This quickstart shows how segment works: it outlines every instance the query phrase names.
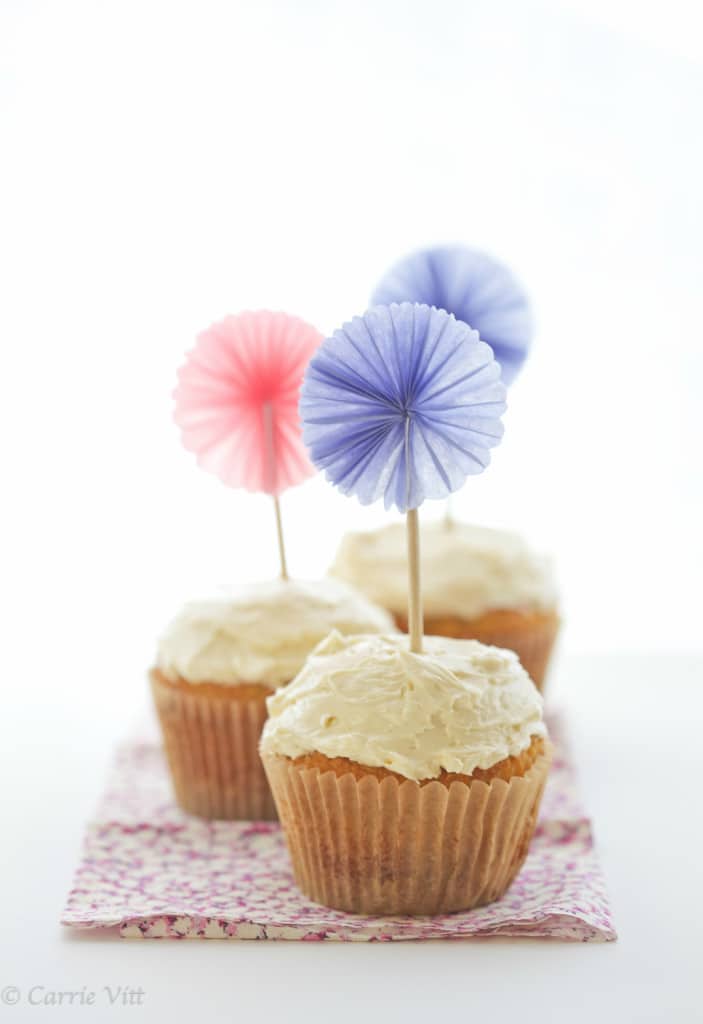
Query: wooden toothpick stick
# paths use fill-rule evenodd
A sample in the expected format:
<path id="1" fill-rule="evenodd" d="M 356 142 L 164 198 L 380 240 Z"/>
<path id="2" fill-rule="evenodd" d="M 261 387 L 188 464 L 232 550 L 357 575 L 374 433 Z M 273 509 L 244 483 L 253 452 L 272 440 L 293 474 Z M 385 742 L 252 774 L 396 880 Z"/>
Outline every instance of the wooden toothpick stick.
<path id="1" fill-rule="evenodd" d="M 285 580 L 289 579 L 288 575 L 282 524 L 280 506 L 280 502 L 278 496 L 273 497 L 275 513 L 280 565 L 280 573 L 281 579 Z"/>
<path id="2" fill-rule="evenodd" d="M 446 529 L 450 529 L 454 526 L 454 521 L 452 513 L 452 496 L 451 494 L 445 499 L 444 514 L 443 522 Z"/>
<path id="3" fill-rule="evenodd" d="M 423 617 L 420 572 L 419 527 L 418 509 L 408 509 L 406 519 L 407 546 L 409 578 L 408 601 L 408 626 L 410 638 L 410 650 L 414 653 L 423 653 Z"/>
<path id="4" fill-rule="evenodd" d="M 270 401 L 263 404 L 264 433 L 267 455 L 268 479 L 266 483 L 266 489 L 272 492 L 274 506 L 280 565 L 280 575 L 282 580 L 288 580 L 288 575 L 279 497 L 274 493 L 276 483 L 275 458 L 273 428 L 273 414 Z"/>

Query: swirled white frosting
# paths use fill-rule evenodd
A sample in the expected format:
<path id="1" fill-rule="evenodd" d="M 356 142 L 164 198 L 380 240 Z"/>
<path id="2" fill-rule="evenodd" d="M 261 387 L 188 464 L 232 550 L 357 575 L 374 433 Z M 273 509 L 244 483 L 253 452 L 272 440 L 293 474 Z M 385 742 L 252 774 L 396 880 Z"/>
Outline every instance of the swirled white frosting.
<path id="1" fill-rule="evenodd" d="M 527 748 L 533 736 L 547 735 L 542 719 L 542 699 L 514 653 L 472 641 L 430 636 L 424 639 L 424 654 L 410 654 L 407 635 L 343 636 L 335 632 L 317 647 L 293 682 L 267 699 L 269 715 L 261 740 L 261 752 L 295 757 L 315 751 L 329 757 L 344 757 L 364 765 L 385 767 L 416 781 L 436 777 L 442 769 L 470 775 L 477 767 L 486 768 Z"/>
<path id="2" fill-rule="evenodd" d="M 365 597 L 342 582 L 327 579 L 313 582 L 281 580 L 247 586 L 217 599 L 188 603 L 165 631 L 159 642 L 157 664 L 160 671 L 170 679 L 181 678 L 193 683 L 210 682 L 223 684 L 254 683 L 275 687 L 292 679 L 300 669 L 311 650 L 334 629 L 343 634 L 386 632 L 394 626 L 388 613 L 370 603 Z"/>
<path id="3" fill-rule="evenodd" d="M 457 614 L 469 619 L 494 609 L 551 610 L 557 605 L 557 593 L 551 565 L 548 559 L 532 551 L 518 533 L 461 523 L 428 522 L 421 527 L 421 561 L 424 610 L 429 614 Z M 402 523 L 395 523 L 374 531 L 347 534 L 342 541 L 330 572 L 365 593 L 370 600 L 394 612 L 405 612 L 407 605 L 407 561 L 405 528 Z"/>

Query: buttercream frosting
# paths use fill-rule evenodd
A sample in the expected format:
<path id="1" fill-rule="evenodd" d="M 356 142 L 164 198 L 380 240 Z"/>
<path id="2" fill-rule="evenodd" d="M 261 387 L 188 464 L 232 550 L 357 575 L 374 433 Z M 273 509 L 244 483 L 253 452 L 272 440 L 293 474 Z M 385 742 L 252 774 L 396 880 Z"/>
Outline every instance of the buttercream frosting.
<path id="1" fill-rule="evenodd" d="M 192 683 L 211 682 L 223 684 L 256 683 L 273 687 L 289 681 L 296 675 L 310 651 L 334 629 L 342 634 L 386 632 L 394 627 L 390 616 L 344 582 L 328 579 L 313 582 L 278 580 L 239 588 L 215 599 L 188 603 L 167 628 L 158 645 L 157 667 L 168 679 L 182 678 Z"/>
<path id="2" fill-rule="evenodd" d="M 434 778 L 443 770 L 468 774 L 526 750 L 533 736 L 547 735 L 542 717 L 542 698 L 513 652 L 466 640 L 425 636 L 423 654 L 410 653 L 407 635 L 347 636 L 333 633 L 316 648 L 294 681 L 267 699 L 269 717 L 262 733 L 261 752 L 292 757 L 316 751 L 328 757 L 345 757 L 363 765 L 385 767 L 414 780 Z"/>
<path id="3" fill-rule="evenodd" d="M 496 609 L 551 610 L 557 605 L 557 593 L 550 560 L 532 550 L 520 535 L 514 532 L 456 522 L 429 522 L 421 526 L 421 561 L 423 602 L 427 615 L 458 614 L 468 619 Z M 405 528 L 403 523 L 394 523 L 374 531 L 350 533 L 343 538 L 331 570 L 332 575 L 349 583 L 366 594 L 370 600 L 397 613 L 406 611 L 407 604 L 407 561 Z"/>

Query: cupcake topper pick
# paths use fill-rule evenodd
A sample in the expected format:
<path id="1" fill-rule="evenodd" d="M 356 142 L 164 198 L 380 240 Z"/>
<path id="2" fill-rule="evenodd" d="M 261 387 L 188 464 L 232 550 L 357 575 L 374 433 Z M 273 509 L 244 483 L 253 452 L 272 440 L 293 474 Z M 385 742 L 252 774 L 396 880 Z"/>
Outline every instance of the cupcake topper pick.
<path id="1" fill-rule="evenodd" d="M 408 301 L 422 303 L 446 310 L 478 331 L 482 340 L 490 345 L 500 366 L 504 383 L 509 386 L 514 382 L 526 359 L 533 335 L 532 318 L 527 297 L 519 283 L 508 268 L 481 251 L 461 246 L 446 246 L 422 250 L 403 258 L 388 271 L 377 286 L 372 298 L 372 305 Z"/>
<path id="2" fill-rule="evenodd" d="M 300 402 L 304 439 L 313 461 L 344 494 L 354 495 L 365 505 L 383 497 L 387 508 L 394 506 L 407 515 L 409 582 L 408 616 L 411 650 L 422 651 L 422 610 L 420 586 L 418 508 L 426 498 L 443 498 L 460 487 L 468 475 L 482 472 L 489 463 L 490 449 L 500 441 L 503 430 L 500 418 L 505 409 L 505 387 L 492 351 L 470 327 L 442 309 L 408 302 L 374 307 L 337 330 L 319 348 L 306 370 Z"/>
<path id="3" fill-rule="evenodd" d="M 298 408 L 299 389 L 307 363 L 323 337 L 313 326 L 296 317 L 262 310 L 229 316 L 202 332 L 178 373 L 174 418 L 180 428 L 184 447 L 196 454 L 199 466 L 217 475 L 228 486 L 268 493 L 273 497 L 282 578 L 288 578 L 279 501 L 280 492 L 314 474 L 300 435 Z"/>
<path id="4" fill-rule="evenodd" d="M 481 339 L 490 345 L 501 368 L 502 378 L 507 387 L 512 384 L 525 362 L 533 335 L 532 318 L 527 297 L 520 285 L 508 268 L 481 251 L 461 246 L 444 246 L 420 250 L 403 258 L 389 269 L 377 286 L 372 298 L 372 304 L 410 301 L 422 303 L 446 310 L 478 331 Z M 445 507 L 445 526 L 452 526 L 451 501 L 448 497 Z"/>

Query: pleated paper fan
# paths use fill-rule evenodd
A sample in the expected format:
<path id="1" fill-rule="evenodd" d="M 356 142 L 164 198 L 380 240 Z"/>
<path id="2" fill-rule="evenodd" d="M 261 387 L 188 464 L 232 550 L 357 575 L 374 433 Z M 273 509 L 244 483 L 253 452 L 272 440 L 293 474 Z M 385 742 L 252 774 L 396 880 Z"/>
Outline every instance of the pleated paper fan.
<path id="1" fill-rule="evenodd" d="M 491 348 L 469 326 L 443 310 L 410 302 L 376 307 L 342 327 L 324 342 L 310 362 L 302 389 L 300 406 L 304 439 L 313 461 L 343 493 L 354 495 L 365 505 L 383 498 L 387 508 L 394 506 L 401 512 L 416 508 L 427 498 L 442 498 L 461 487 L 468 475 L 482 472 L 490 461 L 490 449 L 501 440 L 503 429 L 500 417 L 505 409 L 505 388 Z"/>
<path id="2" fill-rule="evenodd" d="M 174 416 L 186 448 L 196 454 L 199 466 L 217 475 L 227 485 L 277 496 L 288 487 L 296 485 L 314 473 L 301 438 L 298 406 L 300 385 L 309 360 L 323 338 L 315 328 L 299 318 L 278 312 L 258 311 L 229 316 L 202 332 L 178 374 Z"/>
<path id="3" fill-rule="evenodd" d="M 373 308 L 349 322 L 324 341 L 312 359 L 305 374 L 300 403 L 304 437 L 313 461 L 343 493 L 356 496 L 364 505 L 381 498 L 407 515 L 409 583 L 408 588 L 408 618 L 411 652 L 422 653 L 423 616 L 420 585 L 418 508 L 425 498 L 442 498 L 460 487 L 468 475 L 485 470 L 490 458 L 490 449 L 501 441 L 506 392 L 492 349 L 480 339 L 477 332 L 445 310 L 415 303 L 406 302 Z"/>
<path id="4" fill-rule="evenodd" d="M 460 246 L 446 246 L 421 250 L 402 259 L 389 270 L 379 283 L 372 297 L 372 304 L 386 304 L 405 301 L 416 302 L 444 309 L 477 330 L 482 340 L 490 345 L 501 368 L 503 380 L 508 386 L 513 383 L 527 357 L 533 334 L 532 318 L 526 294 L 510 270 L 504 265 L 481 251 Z"/>

